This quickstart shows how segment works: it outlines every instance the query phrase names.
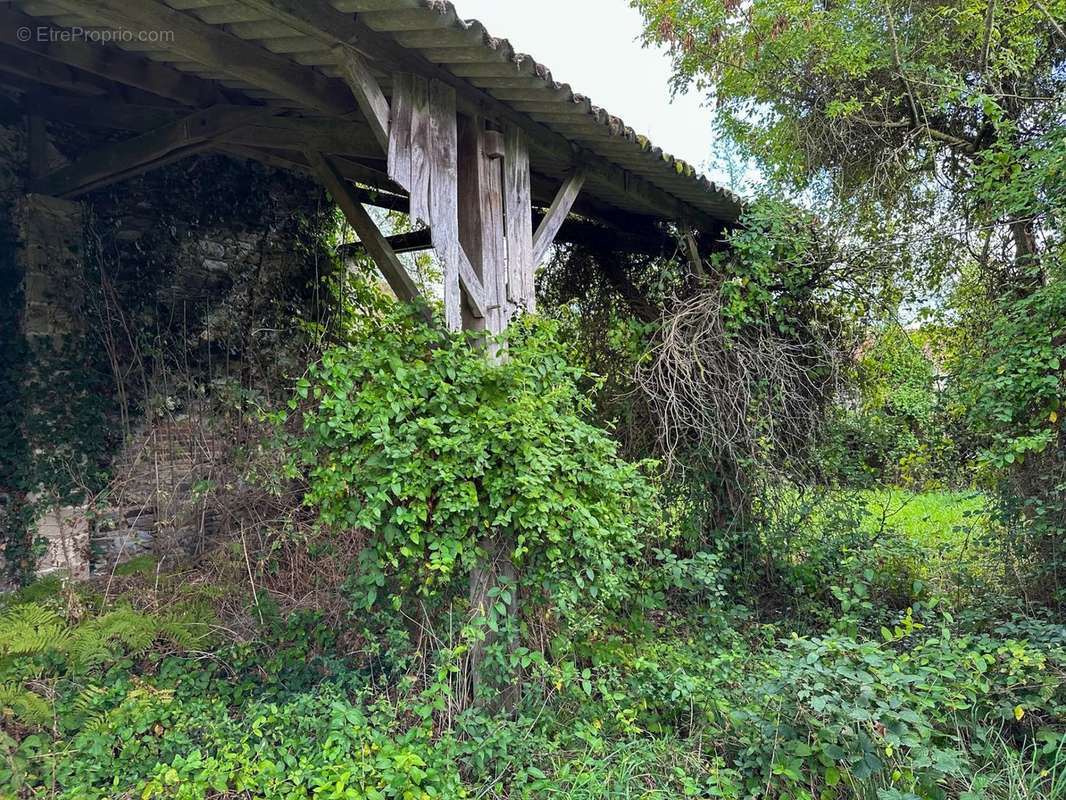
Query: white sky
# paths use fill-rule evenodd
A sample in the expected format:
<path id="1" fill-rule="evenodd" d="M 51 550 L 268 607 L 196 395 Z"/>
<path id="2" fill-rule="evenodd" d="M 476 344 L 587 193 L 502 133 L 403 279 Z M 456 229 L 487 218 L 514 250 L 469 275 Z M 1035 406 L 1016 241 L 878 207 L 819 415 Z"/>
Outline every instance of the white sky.
<path id="1" fill-rule="evenodd" d="M 665 151 L 692 163 L 713 179 L 727 184 L 724 175 L 707 164 L 712 152 L 711 109 L 703 106 L 703 98 L 693 93 L 671 100 L 668 83 L 671 72 L 670 58 L 661 50 L 641 47 L 642 16 L 624 0 L 452 0 L 460 17 L 479 19 L 493 36 L 509 39 L 517 51 L 528 53 L 551 70 L 554 79 L 567 84 L 631 126 Z"/>

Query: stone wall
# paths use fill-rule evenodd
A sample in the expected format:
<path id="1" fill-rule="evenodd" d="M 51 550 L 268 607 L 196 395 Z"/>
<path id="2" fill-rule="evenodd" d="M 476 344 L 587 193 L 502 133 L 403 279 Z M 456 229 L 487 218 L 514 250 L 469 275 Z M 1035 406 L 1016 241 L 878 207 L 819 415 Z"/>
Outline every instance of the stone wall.
<path id="1" fill-rule="evenodd" d="M 76 290 L 82 281 L 84 258 L 83 232 L 84 228 L 83 209 L 81 203 L 35 194 L 26 194 L 18 199 L 14 210 L 23 283 L 23 332 L 32 345 L 60 344 L 65 336 L 84 336 L 86 325 L 82 309 L 82 298 Z"/>
<path id="2" fill-rule="evenodd" d="M 76 577 L 145 554 L 169 558 L 195 556 L 222 533 L 220 520 L 204 502 L 205 490 L 223 474 L 233 447 L 219 414 L 221 395 L 235 391 L 281 397 L 285 376 L 300 368 L 305 354 L 300 325 L 322 312 L 322 279 L 332 263 L 322 246 L 322 233 L 334 217 L 322 191 L 307 179 L 221 156 L 197 156 L 92 193 L 74 202 L 26 194 L 25 126 L 0 123 L 0 269 L 15 270 L 16 280 L 4 282 L 7 320 L 15 319 L 25 365 L 6 374 L 27 376 L 46 368 L 63 373 L 35 353 L 46 344 L 78 342 L 80 365 L 104 380 L 86 394 L 99 418 L 105 418 L 114 442 L 101 457 L 99 434 L 84 458 L 84 491 L 33 484 L 49 472 L 0 463 L 0 546 L 15 515 L 7 512 L 20 505 L 36 508 L 36 533 L 48 540 L 41 571 L 68 571 Z M 19 414 L 0 414 L 0 441 L 20 439 L 22 459 L 48 461 L 60 445 L 23 424 L 37 410 L 27 382 L 16 396 L 22 407 Z M 49 163 L 56 166 L 99 144 L 85 130 L 50 124 Z M 72 464 L 79 460 L 75 453 L 64 456 Z"/>

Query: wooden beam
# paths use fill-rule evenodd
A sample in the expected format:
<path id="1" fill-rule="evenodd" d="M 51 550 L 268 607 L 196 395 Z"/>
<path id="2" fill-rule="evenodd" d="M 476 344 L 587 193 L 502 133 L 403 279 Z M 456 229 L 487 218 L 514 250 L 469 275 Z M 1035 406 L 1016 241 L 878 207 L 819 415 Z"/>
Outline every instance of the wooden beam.
<path id="1" fill-rule="evenodd" d="M 421 229 L 416 231 L 386 237 L 386 241 L 395 253 L 400 254 L 414 252 L 422 252 L 432 249 L 432 244 L 429 229 Z M 365 252 L 366 248 L 362 242 L 354 242 L 341 245 L 337 248 L 337 255 L 343 258 L 353 258 L 357 253 Z"/>
<path id="2" fill-rule="evenodd" d="M 338 46 L 337 50 L 341 58 L 341 71 L 373 133 L 383 151 L 387 152 L 389 145 L 390 110 L 388 102 L 381 90 L 377 80 L 371 72 L 361 55 L 351 49 Z"/>
<path id="3" fill-rule="evenodd" d="M 306 148 L 373 159 L 383 159 L 384 154 L 367 124 L 331 118 L 317 118 L 286 116 L 271 116 L 265 112 L 255 125 L 237 128 L 221 134 L 221 140 L 232 144 L 303 152 Z M 179 109 L 38 94 L 26 99 L 27 108 L 47 118 L 59 121 L 77 120 L 79 125 L 142 132 L 148 132 L 181 119 L 186 114 Z M 359 179 L 395 191 L 400 188 L 389 182 L 386 173 L 367 168 L 366 177 Z M 245 106 L 227 106 L 232 109 L 249 108 Z"/>
<path id="4" fill-rule="evenodd" d="M 334 156 L 330 162 L 341 176 L 347 180 L 382 188 L 385 191 L 349 186 L 349 191 L 363 204 L 409 213 L 409 199 L 402 195 L 402 189 L 389 181 L 382 172 L 346 158 Z M 228 154 L 255 161 L 278 168 L 300 172 L 318 177 L 302 152 L 253 147 L 217 142 L 213 142 L 212 149 Z"/>
<path id="5" fill-rule="evenodd" d="M 523 129 L 533 149 L 586 168 L 589 175 L 639 200 L 649 213 L 659 218 L 690 219 L 709 230 L 717 229 L 717 222 L 707 214 L 600 156 L 579 148 L 571 141 L 441 66 L 427 59 L 418 51 L 404 47 L 389 37 L 370 28 L 356 16 L 338 11 L 325 0 L 239 0 L 242 4 L 259 10 L 331 45 L 340 44 L 358 51 L 392 70 L 408 71 L 439 80 L 455 88 L 461 100 L 460 109 L 471 115 L 489 115 Z"/>
<path id="6" fill-rule="evenodd" d="M 469 312 L 478 319 L 484 319 L 487 315 L 487 308 L 486 291 L 481 279 L 475 271 L 461 245 L 459 245 L 457 251 L 459 273 L 458 277 L 463 299 Z"/>
<path id="7" fill-rule="evenodd" d="M 578 169 L 563 182 L 552 203 L 533 236 L 533 257 L 532 262 L 535 267 L 543 261 L 548 249 L 553 243 L 560 228 L 570 212 L 585 181 L 586 175 L 583 170 Z"/>
<path id="8" fill-rule="evenodd" d="M 213 82 L 191 76 L 174 69 L 147 59 L 131 55 L 117 48 L 76 41 L 61 41 L 31 36 L 24 42 L 17 32 L 21 30 L 28 30 L 32 33 L 42 25 L 43 20 L 0 7 L 0 43 L 76 68 L 111 81 L 133 87 L 193 107 L 203 107 L 227 102 L 226 94 Z"/>
<path id="9" fill-rule="evenodd" d="M 35 180 L 46 174 L 48 170 L 48 137 L 43 117 L 36 115 L 29 115 L 27 119 L 28 149 L 28 163 L 31 180 Z"/>
<path id="10" fill-rule="evenodd" d="M 261 124 L 233 129 L 219 137 L 224 141 L 236 144 L 286 150 L 299 150 L 313 149 L 319 152 L 374 158 L 382 158 L 383 154 L 369 127 L 361 123 L 333 120 L 310 120 L 302 118 L 278 117 L 264 120 Z"/>
<path id="11" fill-rule="evenodd" d="M 96 77 L 36 55 L 0 45 L 0 72 L 5 72 L 41 85 L 58 88 L 86 96 L 104 96 L 109 91 L 106 83 Z"/>
<path id="12" fill-rule="evenodd" d="M 625 234 L 583 219 L 570 218 L 565 221 L 556 236 L 556 243 L 576 244 L 602 250 L 668 257 L 676 251 L 676 242 L 674 238 L 653 228 L 631 230 Z M 431 250 L 433 246 L 428 228 L 387 237 L 389 243 L 397 253 L 415 252 Z M 464 247 L 473 260 L 472 248 L 467 239 L 462 239 Z M 543 214 L 534 211 L 533 223 L 538 224 L 543 218 Z M 406 210 L 402 203 L 396 203 L 395 210 Z M 373 205 L 371 200 L 363 199 L 364 204 Z M 487 295 L 491 295 L 491 288 L 485 285 Z M 491 311 L 492 301 L 487 299 Z"/>
<path id="13" fill-rule="evenodd" d="M 24 98 L 27 110 L 48 119 L 65 122 L 75 120 L 79 126 L 118 130 L 128 130 L 142 133 L 156 129 L 180 119 L 187 114 L 186 110 L 175 107 L 147 106 L 100 99 L 91 99 L 62 96 L 44 92 L 36 92 Z"/>
<path id="14" fill-rule="evenodd" d="M 229 129 L 249 122 L 264 115 L 264 110 L 250 107 L 223 107 L 196 112 L 174 123 L 134 138 L 111 144 L 33 182 L 30 188 L 38 193 L 60 197 L 71 197 L 113 182 L 203 149 L 215 138 Z"/>
<path id="15" fill-rule="evenodd" d="M 355 104 L 347 87 L 339 80 L 326 78 L 314 69 L 301 66 L 284 57 L 153 0 L 50 0 L 56 5 L 74 14 L 118 28 L 149 30 L 166 30 L 173 34 L 164 45 L 168 51 L 217 70 L 305 106 L 332 114 L 345 115 L 355 110 Z"/>
<path id="16" fill-rule="evenodd" d="M 308 150 L 304 155 L 322 183 L 338 205 L 383 274 L 396 296 L 403 302 L 415 302 L 421 295 L 406 269 L 372 219 L 339 173 L 326 156 L 316 151 Z"/>

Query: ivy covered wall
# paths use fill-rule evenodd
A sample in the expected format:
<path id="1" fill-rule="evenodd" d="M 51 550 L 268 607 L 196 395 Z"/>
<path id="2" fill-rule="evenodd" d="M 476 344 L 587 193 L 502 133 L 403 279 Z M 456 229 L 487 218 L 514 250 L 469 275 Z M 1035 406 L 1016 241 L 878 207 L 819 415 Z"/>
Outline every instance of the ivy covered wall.
<path id="1" fill-rule="evenodd" d="M 26 195 L 26 121 L 9 106 L 0 104 L 0 473 L 0 552 L 5 580 L 18 583 L 43 566 L 62 568 L 62 548 L 41 539 L 76 536 L 81 557 L 90 559 L 88 540 L 98 560 L 113 562 L 150 548 L 164 525 L 171 539 L 184 535 L 178 508 L 203 480 L 196 454 L 211 450 L 196 443 L 215 422 L 236 395 L 271 395 L 303 361 L 307 323 L 327 313 L 320 288 L 333 263 L 325 244 L 337 222 L 322 191 L 308 179 L 216 154 L 192 158 L 80 197 L 76 203 Z M 49 162 L 54 169 L 104 141 L 72 126 L 49 124 Z M 206 532 L 202 518 L 196 532 Z"/>

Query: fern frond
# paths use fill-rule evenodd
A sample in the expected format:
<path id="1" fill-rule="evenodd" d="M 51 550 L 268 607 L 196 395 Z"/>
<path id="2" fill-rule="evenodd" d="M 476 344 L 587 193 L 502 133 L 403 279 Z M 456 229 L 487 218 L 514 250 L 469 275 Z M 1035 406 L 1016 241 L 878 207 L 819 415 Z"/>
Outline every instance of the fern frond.
<path id="1" fill-rule="evenodd" d="M 103 698 L 107 696 L 107 690 L 95 685 L 91 685 L 80 691 L 71 704 L 72 711 L 80 715 L 89 714 L 97 703 Z"/>
<path id="2" fill-rule="evenodd" d="M 52 720 L 52 708 L 45 698 L 14 683 L 1 683 L 0 688 L 0 714 L 5 715 L 10 714 L 26 725 L 37 726 L 44 726 Z"/>
<path id="3" fill-rule="evenodd" d="M 112 646 L 117 644 L 136 656 L 146 652 L 159 636 L 159 620 L 126 606 L 117 608 L 101 616 L 83 623 L 74 632 L 69 642 L 68 651 L 74 662 L 83 666 L 91 666 L 102 662 L 112 655 Z"/>
<path id="4" fill-rule="evenodd" d="M 69 635 L 65 621 L 52 609 L 40 603 L 23 603 L 6 608 L 0 615 L 0 656 L 32 656 L 63 648 Z"/>

